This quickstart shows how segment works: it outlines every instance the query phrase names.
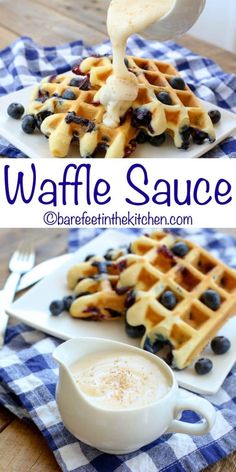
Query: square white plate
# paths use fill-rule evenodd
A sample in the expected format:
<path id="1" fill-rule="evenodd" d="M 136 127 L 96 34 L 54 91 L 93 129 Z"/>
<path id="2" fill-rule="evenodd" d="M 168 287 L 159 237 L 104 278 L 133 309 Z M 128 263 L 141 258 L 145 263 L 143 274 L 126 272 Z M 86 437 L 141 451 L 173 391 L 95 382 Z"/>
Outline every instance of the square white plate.
<path id="1" fill-rule="evenodd" d="M 29 325 L 35 328 L 62 339 L 66 339 L 86 336 L 107 338 L 137 346 L 139 345 L 139 340 L 133 340 L 126 335 L 123 321 L 105 322 L 96 322 L 77 320 L 73 319 L 66 312 L 58 317 L 51 316 L 49 310 L 49 306 L 52 300 L 59 299 L 69 293 L 66 284 L 66 275 L 69 268 L 76 263 L 83 260 L 89 254 L 103 254 L 109 248 L 116 245 L 129 244 L 132 239 L 130 235 L 111 230 L 108 230 L 81 248 L 66 262 L 58 269 L 40 282 L 14 303 L 11 306 L 8 310 L 8 314 Z M 176 377 L 180 385 L 194 392 L 205 394 L 212 394 L 218 391 L 228 373 L 232 367 L 236 359 L 236 318 L 232 318 L 219 333 L 226 336 L 230 339 L 232 346 L 228 353 L 221 356 L 217 356 L 210 352 L 209 348 L 206 349 L 203 355 L 212 359 L 214 366 L 213 371 L 205 376 L 198 376 L 192 367 L 180 372 L 175 372 Z"/>
<path id="2" fill-rule="evenodd" d="M 36 132 L 32 135 L 27 135 L 22 131 L 20 121 L 10 118 L 7 113 L 8 105 L 13 102 L 18 102 L 22 104 L 27 108 L 34 86 L 30 86 L 0 98 L 0 135 L 6 139 L 30 158 L 50 158 L 48 143 L 42 134 Z M 227 137 L 231 135 L 236 128 L 236 116 L 232 113 L 207 102 L 203 102 L 207 111 L 214 109 L 219 109 L 222 115 L 222 119 L 216 127 L 217 138 L 215 143 L 211 144 L 207 143 L 202 145 L 192 145 L 188 151 L 179 150 L 175 148 L 171 139 L 168 139 L 164 145 L 158 148 L 152 146 L 147 144 L 139 145 L 132 157 L 135 158 L 188 158 L 196 158 L 200 157 L 213 148 Z M 71 150 L 70 158 L 79 157 L 78 152 L 78 147 L 72 145 Z"/>

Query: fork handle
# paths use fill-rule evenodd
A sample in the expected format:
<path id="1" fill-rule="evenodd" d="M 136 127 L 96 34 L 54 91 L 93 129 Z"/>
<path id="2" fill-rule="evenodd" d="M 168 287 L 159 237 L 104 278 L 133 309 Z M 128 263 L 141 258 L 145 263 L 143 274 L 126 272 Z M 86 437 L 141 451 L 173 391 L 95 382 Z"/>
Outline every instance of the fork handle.
<path id="1" fill-rule="evenodd" d="M 7 326 L 9 318 L 5 311 L 13 300 L 15 295 L 16 291 L 21 275 L 22 274 L 14 272 L 9 275 L 9 276 L 1 293 L 0 298 L 0 347 L 3 346 L 5 333 Z"/>
<path id="2" fill-rule="evenodd" d="M 18 285 L 21 277 L 21 274 L 16 272 L 12 272 L 7 279 L 3 289 L 2 296 L 3 294 L 3 299 L 2 299 L 5 304 L 5 308 L 6 307 L 13 301 L 16 291 Z"/>

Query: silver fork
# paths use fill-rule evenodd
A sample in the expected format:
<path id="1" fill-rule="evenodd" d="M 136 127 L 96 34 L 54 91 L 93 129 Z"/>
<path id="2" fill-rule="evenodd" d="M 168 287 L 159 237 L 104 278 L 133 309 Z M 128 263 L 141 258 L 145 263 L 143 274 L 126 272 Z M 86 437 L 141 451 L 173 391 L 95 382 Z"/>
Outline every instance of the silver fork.
<path id="1" fill-rule="evenodd" d="M 5 333 L 8 322 L 8 316 L 5 311 L 13 300 L 15 295 L 18 284 L 22 275 L 31 270 L 34 265 L 35 261 L 35 254 L 31 247 L 22 244 L 19 249 L 14 252 L 9 262 L 9 266 L 10 274 L 1 293 L 0 298 L 0 348 L 3 346 Z"/>

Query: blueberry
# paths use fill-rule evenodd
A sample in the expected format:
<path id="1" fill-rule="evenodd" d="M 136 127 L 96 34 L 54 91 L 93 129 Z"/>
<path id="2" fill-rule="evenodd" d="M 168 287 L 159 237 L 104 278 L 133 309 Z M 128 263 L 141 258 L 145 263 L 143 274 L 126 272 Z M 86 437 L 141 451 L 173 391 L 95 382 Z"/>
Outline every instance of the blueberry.
<path id="1" fill-rule="evenodd" d="M 75 100 L 76 98 L 76 96 L 74 92 L 68 89 L 69 90 L 65 90 L 62 95 L 62 98 L 68 100 Z"/>
<path id="2" fill-rule="evenodd" d="M 181 129 L 180 133 L 182 140 L 181 150 L 182 149 L 188 150 L 187 149 L 189 148 L 190 144 L 191 132 L 191 128 L 189 126 L 185 126 Z"/>
<path id="3" fill-rule="evenodd" d="M 80 90 L 85 91 L 87 91 L 91 89 L 91 86 L 90 81 L 88 76 L 81 76 L 78 78 L 72 78 L 70 85 L 76 87 L 80 88 Z"/>
<path id="4" fill-rule="evenodd" d="M 88 254 L 84 260 L 84 262 L 87 262 L 91 260 L 89 259 L 91 259 L 96 256 L 93 254 L 89 254 L 89 256 Z"/>
<path id="5" fill-rule="evenodd" d="M 128 293 L 130 289 L 130 286 L 125 286 L 123 287 L 116 287 L 115 289 L 117 294 L 119 295 L 123 295 Z"/>
<path id="6" fill-rule="evenodd" d="M 172 89 L 181 90 L 185 90 L 186 86 L 185 82 L 184 81 L 181 77 L 176 76 L 176 77 L 171 78 L 169 81 L 170 85 L 174 88 Z"/>
<path id="7" fill-rule="evenodd" d="M 143 349 L 153 354 L 155 354 L 162 349 L 166 342 L 162 337 L 161 335 L 159 339 L 159 336 L 153 343 L 149 337 L 146 337 Z"/>
<path id="8" fill-rule="evenodd" d="M 202 145 L 203 144 L 205 140 L 209 139 L 209 135 L 205 132 L 197 129 L 192 129 L 192 136 L 194 143 L 198 145 Z"/>
<path id="9" fill-rule="evenodd" d="M 117 263 L 117 267 L 120 272 L 123 272 L 127 267 L 127 261 L 124 259 L 122 260 Z"/>
<path id="10" fill-rule="evenodd" d="M 85 91 L 87 91 L 91 89 L 91 84 L 89 79 L 90 78 L 86 76 L 83 82 L 80 87 L 80 90 Z"/>
<path id="11" fill-rule="evenodd" d="M 135 326 L 131 326 L 126 320 L 126 332 L 128 336 L 134 339 L 141 338 L 144 334 L 146 329 L 145 328 L 143 325 Z"/>
<path id="12" fill-rule="evenodd" d="M 160 299 L 160 303 L 164 306 L 169 310 L 173 310 L 177 304 L 177 299 L 175 295 L 172 291 L 168 290 L 167 289 L 162 295 Z"/>
<path id="13" fill-rule="evenodd" d="M 178 149 L 184 150 L 188 150 L 190 146 L 190 142 L 189 142 L 185 140 L 184 142 L 184 139 L 181 145 Z"/>
<path id="14" fill-rule="evenodd" d="M 213 364 L 211 360 L 206 358 L 200 358 L 195 364 L 195 366 L 194 366 L 197 373 L 197 374 L 202 375 L 204 375 L 208 373 L 212 370 L 213 366 Z"/>
<path id="15" fill-rule="evenodd" d="M 128 309 L 132 307 L 136 301 L 136 294 L 134 290 L 131 290 L 128 294 L 126 301 L 126 308 Z"/>
<path id="16" fill-rule="evenodd" d="M 147 133 L 145 131 L 141 130 L 138 135 L 137 134 L 136 140 L 138 144 L 143 144 L 148 141 L 149 138 Z"/>
<path id="17" fill-rule="evenodd" d="M 108 263 L 104 261 L 94 261 L 90 264 L 94 267 L 97 268 L 97 272 L 99 275 L 103 274 L 107 274 L 108 272 Z"/>
<path id="18" fill-rule="evenodd" d="M 149 126 L 151 122 L 152 118 L 152 114 L 151 111 L 145 108 L 137 108 L 133 110 L 132 122 L 131 122 L 133 127 L 138 128 L 141 126 Z"/>
<path id="19" fill-rule="evenodd" d="M 129 68 L 130 64 L 129 66 L 129 62 L 128 58 L 125 58 L 124 62 L 128 70 Z"/>
<path id="20" fill-rule="evenodd" d="M 132 243 L 130 243 L 128 247 L 128 254 L 132 254 L 133 252 L 132 247 Z"/>
<path id="21" fill-rule="evenodd" d="M 216 336 L 211 342 L 211 347 L 214 353 L 218 355 L 225 354 L 230 349 L 231 345 L 231 343 L 229 339 L 223 336 Z"/>
<path id="22" fill-rule="evenodd" d="M 158 147 L 162 145 L 166 140 L 166 136 L 164 132 L 163 134 L 162 134 L 158 136 L 149 137 L 149 143 L 153 146 Z"/>
<path id="23" fill-rule="evenodd" d="M 180 242 L 182 241 L 175 243 L 175 244 L 171 249 L 171 250 L 174 254 L 175 255 L 179 257 L 183 257 L 186 256 L 189 251 L 189 249 L 188 245 L 184 242 Z"/>
<path id="24" fill-rule="evenodd" d="M 65 308 L 64 307 L 64 302 L 61 300 L 56 300 L 51 303 L 49 308 L 52 315 L 54 316 L 58 316 L 63 312 Z"/>
<path id="25" fill-rule="evenodd" d="M 75 297 L 73 296 L 67 296 L 63 298 L 64 308 L 64 310 L 69 311 L 70 311 L 71 306 L 75 299 Z"/>
<path id="26" fill-rule="evenodd" d="M 175 366 L 175 364 L 172 348 L 170 348 L 170 350 L 166 353 L 165 358 L 165 362 L 174 369 L 177 370 L 179 369 Z"/>
<path id="27" fill-rule="evenodd" d="M 94 152 L 93 156 L 96 157 L 96 154 L 98 153 L 102 154 L 100 153 L 104 153 L 106 152 L 108 148 L 108 144 L 106 143 L 99 143 L 96 148 Z"/>
<path id="28" fill-rule="evenodd" d="M 182 127 L 180 131 L 181 136 L 182 136 L 185 141 L 189 140 L 191 136 L 191 127 L 187 125 L 186 125 Z"/>
<path id="29" fill-rule="evenodd" d="M 22 120 L 22 130 L 27 134 L 32 134 L 34 131 L 36 127 L 36 122 L 34 116 L 30 115 L 25 115 Z"/>
<path id="30" fill-rule="evenodd" d="M 76 75 L 81 75 L 82 73 L 80 67 L 80 65 L 83 59 L 82 59 L 79 64 L 77 64 L 72 68 L 72 72 Z"/>
<path id="31" fill-rule="evenodd" d="M 217 124 L 221 119 L 221 114 L 219 110 L 210 110 L 208 114 L 213 124 Z"/>
<path id="32" fill-rule="evenodd" d="M 173 105 L 173 102 L 171 97 L 168 92 L 166 92 L 162 91 L 164 92 L 159 92 L 157 95 L 158 100 L 164 104 L 169 105 Z"/>
<path id="33" fill-rule="evenodd" d="M 17 103 L 11 103 L 8 107 L 7 112 L 10 117 L 16 119 L 20 119 L 24 113 L 24 108 L 21 104 Z"/>
<path id="34" fill-rule="evenodd" d="M 71 80 L 69 85 L 73 87 L 77 87 L 79 88 L 82 83 L 82 81 L 83 83 L 85 79 L 84 76 L 81 76 L 81 78 L 77 77 L 78 78 L 72 78 L 72 80 Z"/>
<path id="35" fill-rule="evenodd" d="M 37 96 L 36 101 L 38 101 L 42 103 L 44 103 L 49 97 L 49 93 L 39 89 L 38 94 L 38 98 Z"/>
<path id="36" fill-rule="evenodd" d="M 146 351 L 154 354 L 158 351 L 156 349 L 155 342 L 154 344 L 148 336 L 145 340 L 145 342 L 143 348 Z"/>
<path id="37" fill-rule="evenodd" d="M 117 318 L 121 318 L 122 314 L 121 316 L 121 312 L 118 311 L 111 308 L 105 308 L 106 310 L 113 319 Z"/>
<path id="38" fill-rule="evenodd" d="M 108 261 L 112 261 L 114 256 L 114 252 L 115 250 L 114 248 L 110 248 L 110 250 L 109 248 L 104 256 L 104 258 Z"/>
<path id="39" fill-rule="evenodd" d="M 201 301 L 212 310 L 215 311 L 220 307 L 221 303 L 221 298 L 219 294 L 215 291 L 211 289 L 209 289 L 203 293 L 201 297 Z"/>
<path id="40" fill-rule="evenodd" d="M 35 115 L 35 120 L 37 128 L 40 130 L 42 123 L 47 117 L 52 115 L 53 113 L 47 110 L 45 110 L 40 112 Z"/>

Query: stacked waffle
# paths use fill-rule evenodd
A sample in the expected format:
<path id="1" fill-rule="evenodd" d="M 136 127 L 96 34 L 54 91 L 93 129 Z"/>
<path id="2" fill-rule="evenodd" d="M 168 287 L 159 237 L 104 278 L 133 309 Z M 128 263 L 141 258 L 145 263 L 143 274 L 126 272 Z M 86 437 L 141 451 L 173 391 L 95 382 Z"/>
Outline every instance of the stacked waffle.
<path id="1" fill-rule="evenodd" d="M 76 318 L 87 319 L 96 321 L 101 320 L 113 320 L 121 317 L 125 312 L 125 302 L 126 298 L 122 290 L 118 290 L 117 285 L 122 267 L 123 266 L 115 263 L 119 256 L 124 254 L 124 250 L 118 250 L 115 254 L 108 252 L 106 257 L 89 257 L 87 261 L 74 266 L 69 270 L 67 279 L 69 288 L 74 291 L 75 298 L 70 307 L 70 315 Z"/>
<path id="2" fill-rule="evenodd" d="M 164 141 L 166 133 L 172 137 L 177 148 L 187 149 L 192 139 L 199 144 L 208 139 L 212 143 L 215 139 L 215 131 L 211 120 L 201 103 L 181 78 L 177 70 L 168 63 L 157 61 L 132 57 L 127 57 L 126 64 L 129 70 L 134 73 L 137 78 L 139 89 L 137 98 L 128 111 L 121 119 L 118 127 L 110 128 L 104 124 L 104 117 L 106 110 L 99 100 L 100 91 L 113 71 L 111 57 L 91 57 L 84 60 L 71 72 L 44 79 L 34 92 L 27 113 L 34 116 L 42 133 L 49 138 L 49 145 L 52 156 L 59 157 L 66 157 L 70 150 L 71 143 L 78 144 L 81 157 L 93 157 L 99 155 L 108 158 L 116 158 L 127 157 L 131 155 L 138 143 L 148 141 L 152 144 L 158 145 Z"/>
<path id="3" fill-rule="evenodd" d="M 164 232 L 157 232 L 149 236 L 142 236 L 132 243 L 127 254 L 115 252 L 109 257 L 92 259 L 73 268 L 69 271 L 68 278 L 69 287 L 74 289 L 79 297 L 73 302 L 70 312 L 72 316 L 81 318 L 104 319 L 112 319 L 126 314 L 127 333 L 136 336 L 142 336 L 141 347 L 155 353 L 161 350 L 170 364 L 175 368 L 182 369 L 190 365 L 206 345 L 213 338 L 229 317 L 233 315 L 236 308 L 236 272 L 217 260 L 210 254 L 190 241 L 186 241 Z"/>

